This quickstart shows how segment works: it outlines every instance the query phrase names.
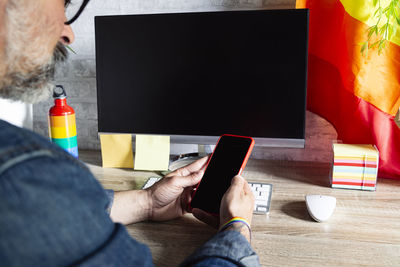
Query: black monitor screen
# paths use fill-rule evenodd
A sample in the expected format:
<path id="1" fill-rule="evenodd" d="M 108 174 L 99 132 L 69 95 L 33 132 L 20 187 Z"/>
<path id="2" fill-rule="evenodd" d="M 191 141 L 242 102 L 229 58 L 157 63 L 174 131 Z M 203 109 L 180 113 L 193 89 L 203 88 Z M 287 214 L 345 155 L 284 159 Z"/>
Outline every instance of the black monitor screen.
<path id="1" fill-rule="evenodd" d="M 308 35 L 308 10 L 265 10 L 133 15 L 95 17 L 98 109 L 98 122 L 99 132 L 149 134 L 217 136 L 225 133 L 264 138 L 281 138 L 304 139 L 305 122 Z"/>

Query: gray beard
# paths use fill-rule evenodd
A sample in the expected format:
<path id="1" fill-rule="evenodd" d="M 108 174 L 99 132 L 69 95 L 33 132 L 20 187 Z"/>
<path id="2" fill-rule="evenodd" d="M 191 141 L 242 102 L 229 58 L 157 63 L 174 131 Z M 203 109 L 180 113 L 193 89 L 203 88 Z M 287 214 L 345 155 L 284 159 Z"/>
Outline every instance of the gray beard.
<path id="1" fill-rule="evenodd" d="M 52 93 L 54 86 L 51 82 L 54 78 L 55 70 L 57 64 L 66 61 L 68 53 L 64 45 L 59 42 L 55 48 L 52 58 L 49 63 L 45 65 L 37 67 L 28 74 L 24 74 L 16 72 L 6 74 L 4 78 L 9 82 L 0 89 L 0 98 L 11 99 L 9 100 L 20 101 L 27 103 L 36 103 L 48 99 Z"/>

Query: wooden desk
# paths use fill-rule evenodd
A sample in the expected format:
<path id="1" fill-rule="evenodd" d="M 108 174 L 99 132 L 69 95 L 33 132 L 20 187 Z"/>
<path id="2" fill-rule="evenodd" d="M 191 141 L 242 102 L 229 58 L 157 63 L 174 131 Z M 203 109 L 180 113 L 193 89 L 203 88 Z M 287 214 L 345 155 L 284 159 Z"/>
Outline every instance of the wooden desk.
<path id="1" fill-rule="evenodd" d="M 270 212 L 268 216 L 254 215 L 252 224 L 253 234 L 252 244 L 259 256 L 262 266 L 320 266 L 324 265 L 337 266 L 341 265 L 386 266 L 400 266 L 400 181 L 382 179 L 378 181 L 377 192 L 371 192 L 330 188 L 329 181 L 330 164 L 316 163 L 257 160 L 249 160 L 243 176 L 250 181 L 260 181 L 273 184 L 273 192 Z M 216 232 L 212 228 L 196 220 L 192 215 L 188 214 L 181 218 L 166 222 L 146 222 L 134 224 L 127 227 L 132 237 L 148 245 L 152 252 L 155 266 L 176 266 L 193 251 L 212 236 Z M 100 151 L 82 151 L 79 157 L 86 163 L 105 188 L 117 190 L 139 189 L 149 177 L 159 175 L 149 172 L 140 172 L 124 169 L 110 169 L 102 168 Z M 308 215 L 304 199 L 306 194 L 323 194 L 335 196 L 337 200 L 336 210 L 330 220 L 324 223 L 314 222 Z"/>

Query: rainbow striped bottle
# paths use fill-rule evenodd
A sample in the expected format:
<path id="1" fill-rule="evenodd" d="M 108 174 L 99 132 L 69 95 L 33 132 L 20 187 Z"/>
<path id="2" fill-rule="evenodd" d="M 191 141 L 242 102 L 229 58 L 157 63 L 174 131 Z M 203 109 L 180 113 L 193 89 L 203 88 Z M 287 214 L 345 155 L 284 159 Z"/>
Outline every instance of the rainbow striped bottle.
<path id="1" fill-rule="evenodd" d="M 67 151 L 75 157 L 78 158 L 78 150 L 77 137 L 76 124 L 75 113 L 72 107 L 68 106 L 66 102 L 66 94 L 64 89 L 62 85 L 57 85 L 54 89 L 53 94 L 54 102 L 54 106 L 50 108 L 48 120 L 49 124 L 49 134 L 52 142 L 57 144 Z"/>

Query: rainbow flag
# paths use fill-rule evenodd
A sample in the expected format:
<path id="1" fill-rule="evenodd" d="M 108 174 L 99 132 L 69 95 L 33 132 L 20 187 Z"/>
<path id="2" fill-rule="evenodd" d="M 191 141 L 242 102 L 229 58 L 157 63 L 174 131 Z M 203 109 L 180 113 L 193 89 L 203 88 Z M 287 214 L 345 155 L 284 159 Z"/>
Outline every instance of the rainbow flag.
<path id="1" fill-rule="evenodd" d="M 400 102 L 400 27 L 396 25 L 397 29 L 396 34 L 388 41 L 384 50 L 379 55 L 377 47 L 369 49 L 368 54 L 361 54 L 361 43 L 367 41 L 367 29 L 376 23 L 374 13 L 376 8 L 371 0 L 297 0 L 297 8 L 310 8 L 309 56 L 307 109 L 320 115 L 329 121 L 337 129 L 338 139 L 351 144 L 371 144 L 376 146 L 379 151 L 379 169 L 378 176 L 382 178 L 389 178 L 400 179 L 400 129 L 395 120 L 395 116 L 399 112 Z M 388 2 L 381 0 L 381 3 Z"/>

